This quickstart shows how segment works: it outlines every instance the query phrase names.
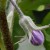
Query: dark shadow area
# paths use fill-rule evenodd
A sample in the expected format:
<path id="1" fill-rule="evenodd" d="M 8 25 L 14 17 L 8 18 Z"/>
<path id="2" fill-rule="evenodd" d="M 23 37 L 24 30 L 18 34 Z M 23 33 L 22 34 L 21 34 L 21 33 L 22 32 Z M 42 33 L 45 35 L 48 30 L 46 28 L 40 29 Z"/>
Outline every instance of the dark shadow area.
<path id="1" fill-rule="evenodd" d="M 42 11 L 39 11 L 33 10 L 33 14 L 35 19 L 35 23 L 40 24 L 41 24 L 46 15 L 50 12 L 50 9 L 46 9 Z"/>

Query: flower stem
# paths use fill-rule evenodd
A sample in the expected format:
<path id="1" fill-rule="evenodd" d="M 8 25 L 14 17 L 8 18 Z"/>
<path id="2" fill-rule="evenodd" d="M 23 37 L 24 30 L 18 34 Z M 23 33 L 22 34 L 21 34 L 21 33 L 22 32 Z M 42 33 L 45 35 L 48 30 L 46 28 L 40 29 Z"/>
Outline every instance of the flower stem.
<path id="1" fill-rule="evenodd" d="M 19 5 L 14 2 L 12 1 L 14 0 L 10 0 L 10 1 L 16 9 L 20 17 L 22 17 L 24 15 L 20 8 L 17 6 Z"/>

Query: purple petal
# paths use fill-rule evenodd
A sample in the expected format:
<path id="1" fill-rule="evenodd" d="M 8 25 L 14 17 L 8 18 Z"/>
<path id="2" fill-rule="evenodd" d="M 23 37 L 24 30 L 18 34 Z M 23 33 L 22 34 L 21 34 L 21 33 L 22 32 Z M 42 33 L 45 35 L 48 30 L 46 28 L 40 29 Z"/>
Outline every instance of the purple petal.
<path id="1" fill-rule="evenodd" d="M 31 42 L 32 44 L 37 46 L 38 45 L 39 45 L 38 41 L 34 38 L 32 36 Z"/>
<path id="2" fill-rule="evenodd" d="M 32 32 L 31 43 L 34 45 L 41 45 L 44 41 L 44 37 L 43 33 L 39 30 L 33 30 Z"/>

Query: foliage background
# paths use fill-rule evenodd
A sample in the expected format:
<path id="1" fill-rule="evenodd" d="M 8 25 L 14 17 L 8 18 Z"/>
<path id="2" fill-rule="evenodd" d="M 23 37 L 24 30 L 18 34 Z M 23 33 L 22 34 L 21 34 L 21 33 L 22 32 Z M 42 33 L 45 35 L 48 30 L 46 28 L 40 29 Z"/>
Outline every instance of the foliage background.
<path id="1" fill-rule="evenodd" d="M 37 11 L 37 10 L 40 5 L 44 5 L 46 9 L 47 7 L 48 9 L 48 5 L 50 5 L 50 0 L 20 0 L 22 1 L 18 4 L 21 9 L 23 12 L 25 14 L 31 17 L 35 23 L 39 26 L 40 25 L 46 25 L 50 23 L 50 12 L 47 13 L 45 17 L 44 16 L 42 22 L 40 22 L 39 20 L 40 20 L 41 16 L 39 18 L 38 21 L 41 23 L 38 24 L 36 21 L 36 17 L 33 12 L 35 11 L 33 10 Z M 42 30 L 45 36 L 45 41 L 43 45 L 38 47 L 34 46 L 30 45 L 32 44 L 27 43 L 27 41 L 26 39 L 26 42 L 22 43 L 24 44 L 18 44 L 14 45 L 14 47 L 15 49 L 13 50 L 23 50 L 23 48 L 26 50 L 30 50 L 31 47 L 31 50 L 34 50 L 32 49 L 36 50 L 50 50 L 50 28 L 49 28 L 45 30 Z M 18 17 L 19 17 L 15 9 L 14 16 L 14 20 L 13 27 L 12 38 L 14 43 L 20 40 L 22 38 L 17 38 L 13 37 L 17 35 L 20 36 L 23 35 L 21 36 L 25 35 L 24 31 L 22 29 L 19 25 L 19 21 L 18 23 L 19 19 Z M 0 32 L 0 48 L 2 48 L 2 50 L 5 49 L 4 44 L 2 39 L 1 30 Z M 5 7 L 5 4 L 6 0 L 3 1 L 1 0 L 0 1 L 2 1 L 2 7 Z M 4 4 L 3 5 L 3 3 L 4 3 Z M 0 5 L 0 7 L 1 7 L 1 6 Z M 49 8 L 50 8 L 50 7 L 49 6 Z M 43 10 L 42 9 L 42 11 L 43 11 Z M 37 12 L 36 11 L 36 13 L 37 13 Z M 39 14 L 38 13 L 38 15 L 39 15 Z M 25 46 L 25 44 L 26 44 L 26 45 Z M 27 47 L 26 48 L 26 46 L 27 46 Z M 30 48 L 29 49 L 29 47 L 30 47 Z M 42 48 L 41 49 L 41 47 L 42 47 Z M 35 49 L 36 48 L 38 49 Z M 44 48 L 45 48 L 46 49 L 44 49 Z"/>

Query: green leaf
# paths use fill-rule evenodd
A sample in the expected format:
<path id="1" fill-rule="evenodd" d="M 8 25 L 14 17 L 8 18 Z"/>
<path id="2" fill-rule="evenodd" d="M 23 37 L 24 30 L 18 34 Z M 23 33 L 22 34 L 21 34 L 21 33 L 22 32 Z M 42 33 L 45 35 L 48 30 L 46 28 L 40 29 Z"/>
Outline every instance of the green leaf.
<path id="1" fill-rule="evenodd" d="M 42 24 L 49 24 L 50 22 L 50 12 L 49 12 L 44 19 Z"/>
<path id="2" fill-rule="evenodd" d="M 50 50 L 50 28 L 46 29 L 45 31 L 43 30 L 44 31 L 45 39 L 45 43 L 44 43 L 46 50 Z M 49 12 L 44 19 L 42 25 L 50 24 L 50 12 Z"/>
<path id="3" fill-rule="evenodd" d="M 39 5 L 43 5 L 50 4 L 50 0 L 24 0 L 20 3 L 20 8 L 21 6 L 22 10 L 28 11 L 26 10 L 36 10 Z"/>

